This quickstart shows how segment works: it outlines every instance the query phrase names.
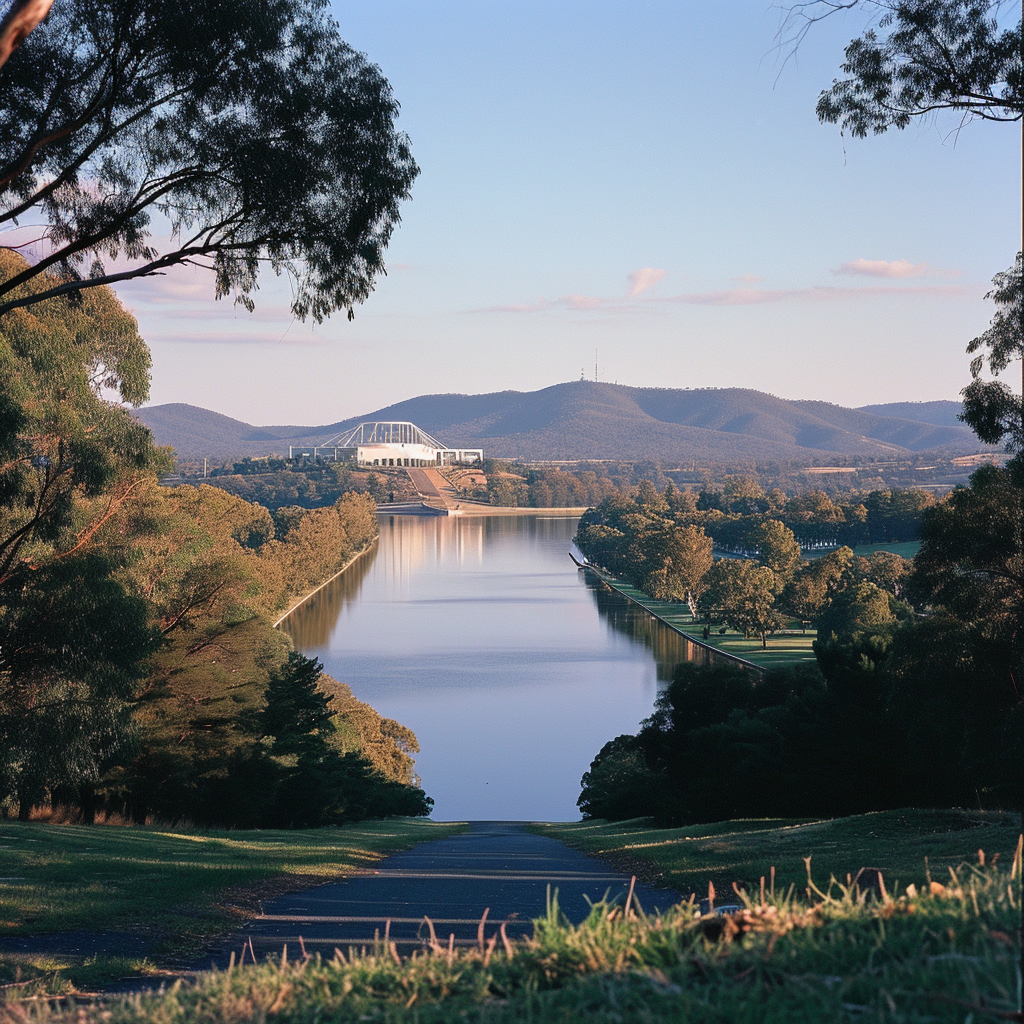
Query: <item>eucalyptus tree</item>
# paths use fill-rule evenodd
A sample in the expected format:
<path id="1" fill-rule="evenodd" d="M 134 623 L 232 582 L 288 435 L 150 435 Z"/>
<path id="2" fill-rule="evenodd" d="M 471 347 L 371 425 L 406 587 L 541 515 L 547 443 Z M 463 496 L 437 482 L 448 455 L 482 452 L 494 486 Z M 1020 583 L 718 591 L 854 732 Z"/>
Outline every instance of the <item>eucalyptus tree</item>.
<path id="1" fill-rule="evenodd" d="M 40 258 L 0 284 L 0 314 L 58 295 L 163 272 L 180 263 L 211 269 L 218 298 L 230 295 L 250 310 L 263 266 L 292 279 L 294 315 L 320 319 L 367 299 L 384 267 L 384 252 L 417 172 L 407 137 L 394 127 L 399 107 L 382 72 L 342 40 L 325 0 L 225 0 L 214 5 L 197 0 L 61 0 L 0 70 L 0 227 L 37 226 Z M 45 273 L 55 279 L 42 289 L 22 290 L 23 285 Z"/>
<path id="2" fill-rule="evenodd" d="M 968 343 L 967 353 L 977 353 L 971 363 L 972 381 L 963 391 L 964 409 L 961 417 L 975 432 L 982 441 L 993 444 L 1005 443 L 1009 451 L 1024 452 L 1024 255 L 1019 251 L 1014 266 L 992 278 L 994 287 L 985 297 L 994 299 L 997 308 L 988 330 Z M 983 379 L 980 374 L 987 360 L 989 370 L 995 377 L 1015 360 L 1021 360 L 1022 394 L 1019 398 L 1003 382 Z"/>
<path id="3" fill-rule="evenodd" d="M 1004 25 L 1003 11 L 1020 7 L 1002 0 L 811 0 L 784 6 L 785 15 L 776 40 L 787 58 L 793 54 L 816 23 L 839 13 L 859 8 L 870 12 L 872 23 L 846 47 L 841 69 L 845 77 L 836 79 L 819 97 L 816 110 L 820 121 L 837 124 L 856 138 L 884 132 L 891 128 L 905 129 L 915 121 L 943 110 L 961 114 L 962 121 L 977 119 L 1006 122 L 1019 121 L 1024 113 L 1024 90 L 1022 86 L 1021 21 Z"/>
<path id="4" fill-rule="evenodd" d="M 131 741 L 130 703 L 156 641 L 145 604 L 118 576 L 125 563 L 126 512 L 163 462 L 148 431 L 133 419 L 125 405 L 104 399 L 107 390 L 127 403 L 141 403 L 148 393 L 149 354 L 132 318 L 107 289 L 93 289 L 76 305 L 59 295 L 0 317 L 0 800 L 13 796 L 23 815 L 50 790 L 91 784 L 106 764 Z M 0 252 L 0 281 L 17 274 L 27 265 L 19 256 Z M 52 279 L 42 276 L 20 286 L 20 293 L 46 288 Z"/>

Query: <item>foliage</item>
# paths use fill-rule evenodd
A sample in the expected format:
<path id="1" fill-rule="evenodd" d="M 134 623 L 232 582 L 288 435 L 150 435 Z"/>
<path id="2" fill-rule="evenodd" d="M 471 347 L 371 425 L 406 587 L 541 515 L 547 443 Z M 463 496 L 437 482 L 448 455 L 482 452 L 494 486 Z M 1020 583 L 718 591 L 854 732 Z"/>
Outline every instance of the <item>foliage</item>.
<path id="1" fill-rule="evenodd" d="M 350 691 L 289 651 L 286 637 L 270 626 L 273 619 L 294 599 L 331 576 L 376 538 L 377 524 L 372 501 L 364 495 L 347 494 L 332 507 L 311 511 L 296 509 L 281 520 L 287 532 L 279 541 L 269 512 L 210 486 L 153 489 L 143 510 L 144 529 L 136 542 L 137 557 L 131 568 L 132 585 L 146 596 L 164 639 L 139 698 L 136 715 L 143 742 L 135 755 L 103 776 L 98 797 L 101 805 L 143 822 L 152 814 L 210 824 L 262 825 L 347 820 L 359 814 L 423 813 L 429 803 L 415 784 L 410 754 L 418 749 L 414 734 L 355 699 Z M 268 715 L 267 701 L 283 715 L 281 701 L 297 681 L 307 688 L 299 692 L 322 717 L 291 725 L 287 740 L 279 737 Z"/>
<path id="2" fill-rule="evenodd" d="M 326 507 L 333 504 L 343 495 L 350 492 L 367 493 L 378 500 L 414 500 L 418 495 L 405 471 L 379 469 L 373 473 L 355 470 L 343 463 L 287 463 L 283 460 L 258 460 L 244 460 L 225 470 L 215 469 L 204 479 L 202 474 L 183 476 L 184 481 L 195 486 L 205 484 L 220 488 L 248 502 L 259 504 L 273 512 L 290 507 L 309 509 Z M 283 468 L 271 470 L 270 465 L 280 463 Z M 283 536 L 288 529 L 282 529 L 278 532 Z"/>
<path id="3" fill-rule="evenodd" d="M 529 939 L 501 942 L 500 929 L 481 924 L 481 941 L 468 949 L 453 949 L 435 940 L 404 962 L 386 939 L 365 950 L 337 951 L 330 960 L 316 956 L 231 968 L 158 993 L 70 1007 L 52 1001 L 35 1015 L 42 1022 L 152 1022 L 188 1019 L 216 1023 L 277 1016 L 290 1021 L 412 1021 L 433 1024 L 455 1020 L 487 1022 L 591 1020 L 802 1022 L 880 1017 L 962 1022 L 967 1007 L 1007 1016 L 1013 1012 L 1014 950 L 1010 935 L 1020 911 L 1017 861 L 1012 868 L 965 864 L 941 883 L 919 870 L 917 882 L 870 900 L 860 886 L 815 880 L 809 868 L 799 895 L 774 889 L 740 896 L 737 912 L 724 917 L 698 914 L 692 900 L 655 915 L 600 900 L 580 925 L 568 923 L 553 897 Z M 21 1007 L 10 1006 L 10 1020 L 17 1020 Z"/>
<path id="4" fill-rule="evenodd" d="M 802 565 L 785 587 L 780 597 L 781 604 L 803 624 L 814 619 L 828 607 L 836 595 L 848 583 L 854 564 L 854 555 L 850 548 L 843 547 Z"/>
<path id="5" fill-rule="evenodd" d="M 610 818 L 654 817 L 658 822 L 713 821 L 752 815 L 835 815 L 910 805 L 935 806 L 980 802 L 1011 807 L 1021 798 L 1018 760 L 1024 749 L 1024 705 L 1014 681 L 1019 674 L 1020 657 L 1014 627 L 983 618 L 968 622 L 946 615 L 899 622 L 893 611 L 895 600 L 870 583 L 851 581 L 819 617 L 818 669 L 775 669 L 762 675 L 737 667 L 682 664 L 635 737 L 621 736 L 601 750 L 584 779 L 579 804 L 585 814 Z"/>
<path id="6" fill-rule="evenodd" d="M 641 584 L 644 591 L 659 600 L 672 599 L 686 601 L 692 613 L 696 614 L 697 605 L 707 588 L 706 577 L 713 564 L 713 543 L 703 530 L 694 525 L 679 526 L 673 524 L 660 528 L 650 540 L 644 560 L 652 567 Z"/>
<path id="7" fill-rule="evenodd" d="M 962 621 L 986 623 L 992 630 L 1009 634 L 1024 615 L 1024 467 L 1018 458 L 1006 470 L 988 466 L 976 471 L 969 487 L 956 489 L 924 519 L 922 548 L 914 560 L 914 580 L 916 587 L 928 594 L 932 603 L 946 607 Z"/>
<path id="8" fill-rule="evenodd" d="M 838 593 L 822 610 L 815 619 L 819 638 L 837 637 L 841 639 L 851 639 L 858 634 L 875 631 L 892 624 L 896 617 L 891 606 L 891 597 L 873 583 L 865 580 L 851 584 Z"/>
<path id="9" fill-rule="evenodd" d="M 296 828 L 393 815 L 415 816 L 428 814 L 433 802 L 417 788 L 387 779 L 357 753 L 341 753 L 331 747 L 329 739 L 334 730 L 331 697 L 318 688 L 322 665 L 293 651 L 284 666 L 270 675 L 258 721 L 259 744 L 242 751 L 230 787 L 248 789 L 255 778 L 261 782 L 257 801 L 250 796 L 246 804 L 255 825 Z M 224 816 L 223 808 L 214 812 Z"/>
<path id="10" fill-rule="evenodd" d="M 835 81 L 818 99 L 817 114 L 822 122 L 837 123 L 856 138 L 908 127 L 915 119 L 942 110 L 960 111 L 965 119 L 978 118 L 995 121 L 1018 121 L 1024 111 L 1020 23 L 1001 29 L 998 16 L 1005 4 L 999 0 L 887 0 L 871 5 L 882 12 L 877 24 L 883 35 L 871 27 L 846 47 L 842 71 L 849 77 Z M 821 0 L 791 8 L 789 23 L 801 36 L 806 25 L 841 9 L 857 6 L 855 2 L 837 4 Z"/>
<path id="11" fill-rule="evenodd" d="M 655 789 L 661 781 L 657 773 L 649 768 L 636 736 L 622 735 L 604 745 L 581 780 L 582 791 L 578 804 L 585 819 L 599 818 L 614 820 L 628 819 L 645 812 L 637 810 L 637 794 L 647 789 L 652 798 L 650 812 L 656 807 Z"/>
<path id="12" fill-rule="evenodd" d="M 784 523 L 774 519 L 768 519 L 757 526 L 752 533 L 752 538 L 757 547 L 759 560 L 772 571 L 781 583 L 788 581 L 801 563 L 801 551 L 794 534 Z"/>
<path id="13" fill-rule="evenodd" d="M 133 319 L 108 289 L 101 287 L 73 306 L 61 296 L 9 314 L 0 321 L 0 750 L 0 803 L 11 796 L 23 817 L 44 793 L 58 787 L 90 787 L 115 755 L 127 753 L 134 739 L 129 707 L 157 642 L 143 600 L 120 578 L 130 556 L 116 528 L 164 463 L 147 430 L 134 421 L 125 406 L 103 397 L 110 393 L 129 403 L 141 402 L 148 393 L 150 356 Z M 9 280 L 26 265 L 19 256 L 0 252 L 0 279 Z M 22 292 L 45 289 L 44 277 L 21 287 Z"/>
<path id="14" fill-rule="evenodd" d="M 191 0 L 169 4 L 159 0 L 97 5 L 86 0 L 63 0 L 4 67 L 0 107 L 0 223 L 42 218 L 48 248 L 38 261 L 0 284 L 0 313 L 53 296 L 160 271 L 187 262 L 212 269 L 218 297 L 230 294 L 250 309 L 261 263 L 292 278 L 294 315 L 317 319 L 366 299 L 384 268 L 383 254 L 417 171 L 406 137 L 394 129 L 399 107 L 379 69 L 343 42 L 323 0 L 233 0 L 212 6 Z M 170 239 L 161 252 L 153 241 L 155 215 L 168 224 Z M 31 293 L 19 288 L 51 272 L 59 277 Z M 125 270 L 107 269 L 105 259 L 129 265 Z"/>
<path id="15" fill-rule="evenodd" d="M 1024 452 L 1024 397 L 1018 399 L 1002 382 L 982 380 L 980 376 L 986 358 L 984 354 L 977 354 L 971 364 L 972 382 L 963 390 L 964 410 L 960 418 L 968 424 L 982 441 L 993 444 L 1006 442 L 1007 451 Z M 985 298 L 994 298 L 997 308 L 988 330 L 968 344 L 967 353 L 975 353 L 987 348 L 987 359 L 990 372 L 997 375 L 1015 359 L 1022 359 L 1022 387 L 1024 387 L 1024 254 L 1019 252 L 1014 267 L 993 277 L 994 288 Z"/>
<path id="16" fill-rule="evenodd" d="M 752 632 L 762 640 L 762 646 L 767 647 L 767 636 L 782 627 L 784 620 L 774 605 L 781 583 L 771 568 L 746 559 L 719 559 L 710 569 L 707 575 L 707 588 L 702 600 L 702 608 L 709 617 L 714 617 L 746 635 Z"/>
<path id="17" fill-rule="evenodd" d="M 800 545 L 787 520 L 818 544 L 822 535 L 813 528 L 822 525 L 833 533 L 847 510 L 857 531 L 870 522 L 869 530 L 900 537 L 916 533 L 922 516 L 936 502 L 926 491 L 875 491 L 856 501 L 855 507 L 837 505 L 818 491 L 789 500 L 780 492 L 767 497 L 754 481 L 739 477 L 729 480 L 723 492 L 702 491 L 695 501 L 683 502 L 673 487 L 660 496 L 651 488 L 643 502 L 620 495 L 609 497 L 581 517 L 576 542 L 589 560 L 659 601 L 686 600 L 694 614 L 759 638 L 765 651 L 768 636 L 785 627 L 788 616 L 816 622 L 851 583 L 870 585 L 896 598 L 906 589 L 906 560 L 887 552 L 873 552 L 868 559 L 854 557 L 851 548 L 843 547 L 803 564 Z M 757 554 L 761 565 L 747 558 L 711 560 L 713 543 L 721 551 Z M 888 621 L 908 610 L 894 607 Z M 740 506 L 754 511 L 737 512 Z"/>

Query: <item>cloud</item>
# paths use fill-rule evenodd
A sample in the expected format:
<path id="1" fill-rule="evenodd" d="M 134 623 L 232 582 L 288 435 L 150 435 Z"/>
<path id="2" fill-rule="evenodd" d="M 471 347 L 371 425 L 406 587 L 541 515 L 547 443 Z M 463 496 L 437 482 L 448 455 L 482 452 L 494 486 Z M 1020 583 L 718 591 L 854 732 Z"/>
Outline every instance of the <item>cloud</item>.
<path id="1" fill-rule="evenodd" d="M 201 274 L 189 273 L 189 268 L 170 268 L 167 273 L 131 279 L 117 283 L 114 287 L 119 296 L 134 305 L 160 305 L 196 301 L 207 301 L 212 307 L 215 296 L 213 275 L 205 272 Z"/>
<path id="2" fill-rule="evenodd" d="M 671 305 L 741 306 L 790 302 L 812 302 L 855 301 L 902 296 L 966 297 L 976 299 L 979 293 L 979 287 L 962 285 L 876 285 L 853 287 L 825 286 L 785 289 L 773 289 L 742 287 L 702 292 L 685 293 L 663 297 L 645 297 L 633 302 L 577 295 L 562 297 L 554 300 L 542 299 L 532 304 L 512 304 L 473 310 L 478 313 L 539 313 L 565 311 L 600 311 L 606 313 L 648 312 Z"/>
<path id="3" fill-rule="evenodd" d="M 282 330 L 273 331 L 252 329 L 244 332 L 232 332 L 220 330 L 206 331 L 146 331 L 145 336 L 148 344 L 194 344 L 236 346 L 267 345 L 304 346 L 317 346 L 333 344 L 335 339 L 322 332 L 303 330 L 300 323 Z"/>
<path id="4" fill-rule="evenodd" d="M 839 275 L 861 276 L 885 278 L 909 278 L 922 277 L 933 273 L 926 263 L 913 264 L 906 260 L 887 261 L 883 260 L 869 260 L 861 258 L 843 264 L 832 273 Z"/>
<path id="5" fill-rule="evenodd" d="M 628 292 L 630 297 L 635 297 L 646 291 L 664 279 L 666 275 L 666 270 L 647 267 L 635 271 L 626 276 L 631 285 Z"/>
<path id="6" fill-rule="evenodd" d="M 742 284 L 754 284 L 762 281 L 764 279 L 760 276 L 748 274 L 744 274 L 737 277 L 734 277 L 729 280 Z"/>
<path id="7" fill-rule="evenodd" d="M 597 297 L 575 294 L 551 300 L 542 298 L 532 304 L 513 304 L 489 307 L 472 311 L 475 312 L 492 312 L 531 313 L 564 310 L 581 311 L 590 311 L 601 308 L 609 308 L 612 304 L 607 300 Z"/>
<path id="8" fill-rule="evenodd" d="M 727 306 L 749 305 L 784 302 L 805 302 L 854 301 L 869 298 L 927 295 L 951 297 L 976 297 L 976 289 L 960 286 L 870 286 L 856 288 L 834 287 L 814 287 L 798 289 L 760 289 L 740 288 L 700 293 L 691 293 L 668 297 L 664 302 L 702 305 Z"/>

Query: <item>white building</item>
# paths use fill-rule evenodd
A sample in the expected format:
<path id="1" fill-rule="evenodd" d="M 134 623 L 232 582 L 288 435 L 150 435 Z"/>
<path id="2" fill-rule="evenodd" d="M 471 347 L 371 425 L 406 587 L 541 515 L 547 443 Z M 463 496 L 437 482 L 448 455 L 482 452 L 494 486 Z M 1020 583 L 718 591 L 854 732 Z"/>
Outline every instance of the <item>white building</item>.
<path id="1" fill-rule="evenodd" d="M 483 459 L 482 449 L 450 449 L 411 422 L 388 421 L 384 422 L 364 422 L 313 447 L 289 447 L 291 459 L 305 458 L 354 463 L 362 466 L 424 467 L 477 462 Z"/>

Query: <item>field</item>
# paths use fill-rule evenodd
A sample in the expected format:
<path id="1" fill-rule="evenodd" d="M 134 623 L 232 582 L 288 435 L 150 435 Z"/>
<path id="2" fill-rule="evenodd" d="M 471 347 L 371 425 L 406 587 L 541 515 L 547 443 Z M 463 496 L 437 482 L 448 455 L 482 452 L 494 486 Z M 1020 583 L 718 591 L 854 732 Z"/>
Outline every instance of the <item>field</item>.
<path id="1" fill-rule="evenodd" d="M 943 881 L 951 868 L 977 860 L 978 849 L 1006 863 L 1012 856 L 1020 834 L 1021 816 L 1001 811 L 933 810 L 916 809 L 878 812 L 830 820 L 795 820 L 773 819 L 730 821 L 672 829 L 653 829 L 645 819 L 613 823 L 601 821 L 539 825 L 534 829 L 588 853 L 609 858 L 646 879 L 668 885 L 683 893 L 706 893 L 709 880 L 732 901 L 734 881 L 754 890 L 763 876 L 770 882 L 774 872 L 776 889 L 795 885 L 800 892 L 807 888 L 807 856 L 815 883 L 824 887 L 832 876 L 844 883 L 862 867 L 879 867 L 891 888 L 926 884 L 930 877 Z"/>
<path id="2" fill-rule="evenodd" d="M 197 831 L 152 827 L 81 826 L 0 821 L 0 985 L 45 976 L 48 988 L 99 984 L 125 975 L 158 971 L 155 964 L 187 962 L 200 954 L 210 937 L 227 932 L 257 910 L 261 899 L 311 886 L 361 870 L 388 853 L 462 830 L 462 826 L 406 818 L 344 827 L 304 831 Z M 7 936 L 38 936 L 28 944 L 30 952 L 16 952 Z M 95 952 L 96 938 L 106 936 L 101 945 L 114 953 Z M 67 933 L 76 933 L 73 943 L 66 940 Z M 65 952 L 73 945 L 79 953 Z"/>
<path id="3" fill-rule="evenodd" d="M 854 886 L 834 886 L 805 892 L 756 891 L 732 914 L 701 916 L 692 902 L 649 917 L 633 906 L 595 905 L 588 919 L 576 928 L 561 918 L 554 900 L 529 939 L 512 942 L 482 924 L 478 947 L 454 950 L 436 941 L 405 961 L 384 939 L 365 951 L 339 950 L 330 958 L 300 956 L 206 974 L 194 985 L 176 984 L 165 992 L 82 1003 L 53 1001 L 26 1006 L 10 994 L 0 1008 L 3 1024 L 165 1024 L 188 1021 L 221 1024 L 255 1021 L 447 1024 L 453 1022 L 560 1024 L 629 1022 L 708 1024 L 799 1024 L 870 1021 L 945 1024 L 1020 1019 L 1016 932 L 1020 913 L 1020 846 L 1012 860 L 993 865 L 978 855 L 939 881 L 871 894 Z M 999 828 L 994 819 L 977 829 Z M 762 836 L 770 829 L 745 829 Z"/>

